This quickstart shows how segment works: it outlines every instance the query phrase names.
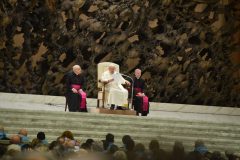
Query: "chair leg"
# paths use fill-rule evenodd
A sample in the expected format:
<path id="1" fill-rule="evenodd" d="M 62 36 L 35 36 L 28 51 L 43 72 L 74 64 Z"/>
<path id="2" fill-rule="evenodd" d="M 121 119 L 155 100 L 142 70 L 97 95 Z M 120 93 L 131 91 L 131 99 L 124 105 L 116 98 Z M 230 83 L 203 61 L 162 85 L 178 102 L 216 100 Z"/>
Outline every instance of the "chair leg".
<path id="1" fill-rule="evenodd" d="M 67 110 L 68 106 L 67 102 L 67 98 L 66 97 L 65 108 L 65 113 Z"/>
<path id="2" fill-rule="evenodd" d="M 104 83 L 103 90 L 102 103 L 102 108 L 106 107 L 105 106 L 105 85 Z"/>
<path id="3" fill-rule="evenodd" d="M 99 108 L 99 98 L 97 101 L 97 108 Z"/>

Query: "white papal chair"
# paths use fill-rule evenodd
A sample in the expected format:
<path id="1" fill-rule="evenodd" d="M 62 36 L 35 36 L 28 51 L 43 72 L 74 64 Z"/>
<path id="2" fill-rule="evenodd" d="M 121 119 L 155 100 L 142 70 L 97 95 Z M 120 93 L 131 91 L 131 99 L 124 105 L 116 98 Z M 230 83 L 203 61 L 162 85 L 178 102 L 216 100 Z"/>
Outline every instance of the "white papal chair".
<path id="1" fill-rule="evenodd" d="M 101 77 L 104 72 L 108 70 L 108 68 L 110 65 L 114 65 L 116 69 L 117 72 L 121 71 L 119 69 L 119 65 L 115 63 L 109 62 L 102 62 L 97 65 L 97 75 L 98 83 L 97 81 L 98 85 L 97 83 L 98 91 L 97 106 L 99 109 L 100 103 L 100 101 L 102 106 L 104 109 L 106 100 L 108 94 L 105 90 L 105 83 L 104 85 L 101 81 Z"/>

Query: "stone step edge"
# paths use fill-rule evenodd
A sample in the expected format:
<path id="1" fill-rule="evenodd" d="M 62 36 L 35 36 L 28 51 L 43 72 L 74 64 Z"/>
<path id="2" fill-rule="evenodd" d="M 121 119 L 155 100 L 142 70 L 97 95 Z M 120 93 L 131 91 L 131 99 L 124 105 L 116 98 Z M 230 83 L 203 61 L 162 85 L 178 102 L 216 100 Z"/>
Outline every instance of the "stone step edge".
<path id="1" fill-rule="evenodd" d="M 174 118 L 170 118 L 152 117 L 142 117 L 122 115 L 101 114 L 97 113 L 93 113 L 69 112 L 53 111 L 37 110 L 39 111 L 33 110 L 14 109 L 4 109 L 0 108 L 0 116 L 3 112 L 1 111 L 6 111 L 9 115 L 11 111 L 13 115 L 14 114 L 20 113 L 25 114 L 27 113 L 32 114 L 37 114 L 43 116 L 45 116 L 40 114 L 47 113 L 49 114 L 46 116 L 53 115 L 57 115 L 61 116 L 63 115 L 67 117 L 69 116 L 73 116 L 94 117 L 107 117 L 116 118 L 135 119 L 149 121 L 155 121 L 160 120 L 164 121 L 181 122 L 186 122 L 187 120 L 180 119 Z M 209 124 L 226 125 L 231 124 L 232 126 L 236 126 L 240 127 L 240 123 L 230 122 L 232 123 L 222 122 L 213 122 L 201 120 L 191 120 L 191 123 L 202 123 Z"/>

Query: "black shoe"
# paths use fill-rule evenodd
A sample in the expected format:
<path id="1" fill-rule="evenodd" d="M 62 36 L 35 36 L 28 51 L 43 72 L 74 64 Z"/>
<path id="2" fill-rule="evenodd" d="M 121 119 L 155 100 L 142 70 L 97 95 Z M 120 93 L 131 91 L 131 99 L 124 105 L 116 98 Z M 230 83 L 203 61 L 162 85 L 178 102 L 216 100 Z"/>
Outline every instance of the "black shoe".
<path id="1" fill-rule="evenodd" d="M 111 105 L 110 109 L 113 110 L 115 109 L 115 105 L 111 104 Z"/>
<path id="2" fill-rule="evenodd" d="M 120 106 L 117 106 L 117 110 L 122 110 L 124 109 Z"/>

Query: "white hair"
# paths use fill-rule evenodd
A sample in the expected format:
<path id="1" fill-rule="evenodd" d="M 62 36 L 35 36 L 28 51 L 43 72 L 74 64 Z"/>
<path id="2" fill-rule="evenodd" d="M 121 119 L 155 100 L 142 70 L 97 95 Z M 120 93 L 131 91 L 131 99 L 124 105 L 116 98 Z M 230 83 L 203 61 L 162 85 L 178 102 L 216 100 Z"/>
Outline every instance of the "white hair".
<path id="1" fill-rule="evenodd" d="M 123 151 L 116 151 L 113 156 L 115 160 L 127 160 L 127 156 L 125 152 Z"/>
<path id="2" fill-rule="evenodd" d="M 8 151 L 12 150 L 21 152 L 21 147 L 20 146 L 15 144 L 12 144 L 7 147 L 7 151 Z"/>
<path id="3" fill-rule="evenodd" d="M 141 69 L 137 68 L 136 70 L 135 68 L 135 73 L 137 71 L 141 71 Z"/>
<path id="4" fill-rule="evenodd" d="M 112 67 L 116 68 L 117 67 L 113 64 L 111 64 L 107 67 Z"/>
<path id="5" fill-rule="evenodd" d="M 78 65 L 74 65 L 72 68 L 73 70 L 77 69 L 81 69 L 82 68 Z"/>

